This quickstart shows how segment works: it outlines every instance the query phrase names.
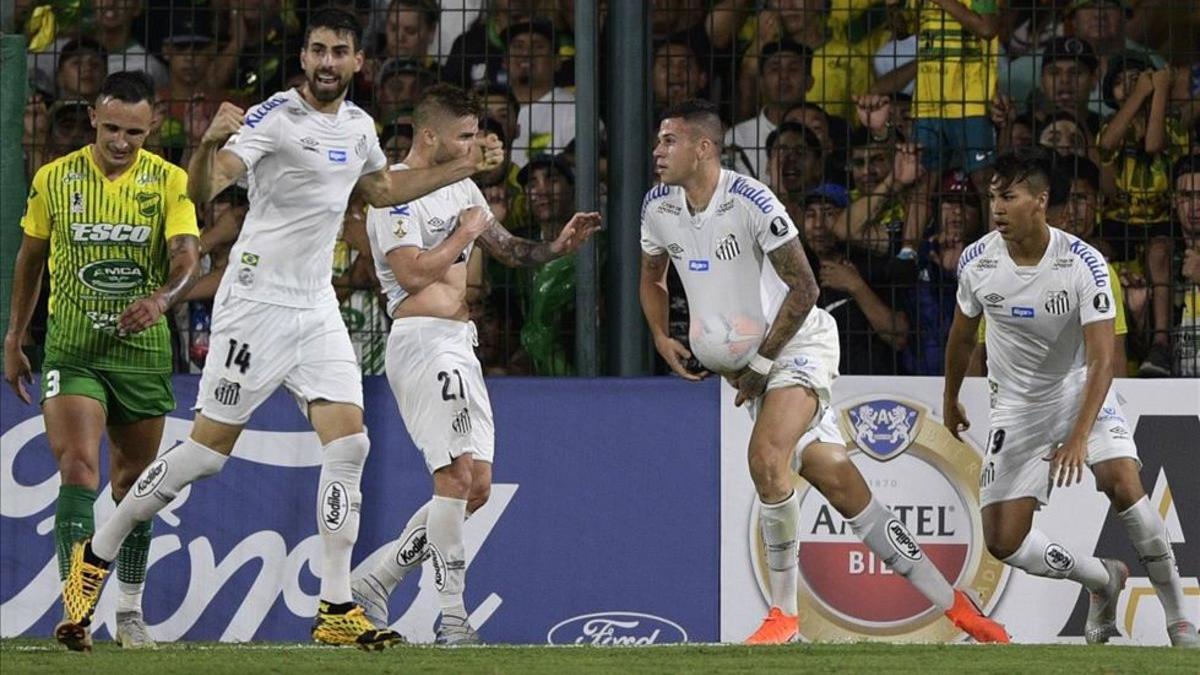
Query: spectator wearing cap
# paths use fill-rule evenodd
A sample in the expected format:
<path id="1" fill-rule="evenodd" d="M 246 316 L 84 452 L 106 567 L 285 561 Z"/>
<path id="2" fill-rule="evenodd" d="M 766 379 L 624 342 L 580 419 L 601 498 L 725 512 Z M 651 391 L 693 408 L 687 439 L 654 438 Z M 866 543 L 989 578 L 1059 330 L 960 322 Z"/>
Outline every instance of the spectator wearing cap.
<path id="1" fill-rule="evenodd" d="M 758 115 L 737 124 L 727 131 L 724 141 L 727 151 L 735 156 L 734 168 L 739 172 L 763 179 L 767 156 L 767 139 L 780 123 L 788 109 L 805 101 L 806 94 L 812 88 L 811 65 L 811 50 L 800 44 L 787 39 L 764 45 L 757 55 L 757 92 L 760 103 Z"/>
<path id="2" fill-rule="evenodd" d="M 822 147 L 818 138 L 810 129 L 796 122 L 785 122 L 767 136 L 765 147 L 767 156 L 765 183 L 786 203 L 792 198 L 801 197 L 819 185 L 823 177 Z"/>
<path id="3" fill-rule="evenodd" d="M 677 103 L 696 98 L 704 98 L 708 83 L 708 75 L 702 66 L 701 59 L 683 36 L 676 35 L 656 45 L 653 49 L 651 79 L 656 120 L 662 111 Z"/>
<path id="4" fill-rule="evenodd" d="M 555 78 L 561 61 L 558 52 L 553 24 L 543 19 L 512 24 L 504 33 L 505 53 L 504 64 L 509 86 L 521 106 L 518 116 L 520 130 L 513 142 L 513 162 L 519 166 L 524 166 L 532 156 L 545 152 L 553 154 L 561 151 L 575 136 L 575 96 L 570 90 L 555 86 Z"/>
<path id="5" fill-rule="evenodd" d="M 1151 292 L 1150 316 L 1152 336 L 1139 372 L 1142 377 L 1166 377 L 1170 372 L 1169 330 L 1171 317 L 1170 264 L 1174 246 L 1170 218 L 1170 173 L 1173 162 L 1189 150 L 1185 127 L 1177 115 L 1168 113 L 1168 104 L 1174 83 L 1169 69 L 1154 70 L 1151 63 L 1134 54 L 1112 56 L 1103 84 L 1104 94 L 1110 106 L 1120 109 L 1100 129 L 1098 144 L 1106 185 L 1115 186 L 1103 214 L 1101 235 L 1112 247 L 1114 261 L 1123 262 L 1143 259 Z"/>
<path id="6" fill-rule="evenodd" d="M 1132 11 L 1127 0 L 1071 0 L 1065 11 L 1065 17 L 1075 37 L 1084 41 L 1092 48 L 1097 65 L 1094 71 L 1095 84 L 1087 97 L 1090 110 L 1105 117 L 1116 111 L 1107 105 L 1100 87 L 1107 72 L 1110 57 L 1122 53 L 1134 53 L 1158 69 L 1167 64 L 1159 54 L 1128 37 L 1127 21 Z M 1007 95 L 1017 101 L 1025 101 L 1033 94 L 1043 69 L 1044 53 L 1036 52 L 1013 60 L 1001 74 L 1000 85 Z"/>
<path id="7" fill-rule="evenodd" d="M 438 81 L 436 74 L 414 59 L 398 58 L 387 62 L 380 71 L 378 84 L 376 88 L 376 112 L 380 120 L 386 125 L 394 121 L 403 111 L 410 110 L 416 105 L 425 89 Z"/>
<path id="8" fill-rule="evenodd" d="M 1067 160 L 1073 157 L 1083 157 L 1098 163 L 1099 156 L 1086 126 L 1080 123 L 1075 116 L 1068 112 L 1060 111 L 1042 120 L 1038 134 L 1038 144 L 1054 152 L 1057 158 Z"/>
<path id="9" fill-rule="evenodd" d="M 1051 116 L 1060 113 L 1070 113 L 1089 135 L 1098 132 L 1102 120 L 1097 113 L 1089 109 L 1089 97 L 1096 87 L 1099 62 L 1090 44 L 1079 37 L 1059 37 L 1050 42 L 1042 51 L 1040 86 L 1038 93 L 1048 106 L 1032 105 L 1035 117 L 1044 127 Z"/>
<path id="10" fill-rule="evenodd" d="M 143 3 L 129 0 L 93 0 L 92 7 L 93 22 L 83 33 L 90 40 L 94 40 L 106 61 L 106 73 L 129 71 L 144 71 L 152 77 L 157 88 L 166 86 L 169 78 L 166 66 L 151 54 L 133 35 L 133 23 L 142 12 Z M 41 72 L 43 77 L 60 71 L 60 62 L 64 58 L 66 47 L 74 40 L 61 38 L 52 43 L 46 50 L 32 55 L 31 68 Z"/>
<path id="11" fill-rule="evenodd" d="M 1180 158 L 1173 168 L 1174 208 L 1183 236 L 1183 252 L 1179 267 L 1180 273 L 1176 286 L 1177 319 L 1174 330 L 1175 354 L 1173 374 L 1185 377 L 1200 377 L 1200 156 L 1192 154 Z"/>
<path id="12" fill-rule="evenodd" d="M 98 42 L 88 37 L 82 37 L 65 44 L 58 60 L 58 68 L 55 76 L 56 94 L 58 99 L 71 100 L 79 99 L 89 101 L 93 101 L 98 92 L 103 81 L 107 75 L 107 57 L 103 48 Z"/>
<path id="13" fill-rule="evenodd" d="M 932 230 L 921 243 L 918 255 L 918 275 L 913 300 L 912 314 L 916 325 L 905 360 L 912 375 L 940 375 L 944 373 L 945 349 L 956 308 L 957 266 L 963 250 L 985 233 L 980 201 L 962 170 L 950 170 L 943 176 L 938 208 Z"/>
<path id="14" fill-rule="evenodd" d="M 162 53 L 167 62 L 170 74 L 170 85 L 158 91 L 159 104 L 165 107 L 165 117 L 160 133 L 160 141 L 163 147 L 182 153 L 178 160 L 182 165 L 186 165 L 188 154 L 185 149 L 194 148 L 199 142 L 220 105 L 228 96 L 225 88 L 235 59 L 217 59 L 217 44 L 211 23 L 211 12 L 197 9 L 178 12 L 172 15 L 167 27 L 169 31 L 162 44 Z"/>
<path id="15" fill-rule="evenodd" d="M 50 125 L 48 137 L 48 147 L 49 155 L 45 158 L 47 162 L 75 151 L 92 142 L 96 135 L 91 123 L 89 108 L 92 104 L 84 100 L 59 100 L 49 109 Z"/>
<path id="16" fill-rule="evenodd" d="M 802 233 L 805 250 L 821 291 L 815 304 L 831 314 L 837 323 L 840 343 L 839 372 L 843 374 L 896 374 L 900 372 L 900 354 L 907 345 L 909 326 L 907 314 L 903 310 L 893 309 L 904 305 L 894 301 L 894 289 L 890 289 L 887 260 L 839 244 L 834 234 L 836 223 L 844 218 L 849 202 L 845 187 L 827 183 L 816 187 L 805 196 Z"/>
<path id="17" fill-rule="evenodd" d="M 810 51 L 809 69 L 812 82 L 805 99 L 816 104 L 831 115 L 847 119 L 853 110 L 852 96 L 866 93 L 870 85 L 871 69 L 869 52 L 849 40 L 845 31 L 831 31 L 829 24 L 828 0 L 769 0 L 757 17 L 755 37 L 743 58 L 739 102 L 746 103 L 754 101 L 754 75 L 758 67 L 757 61 L 764 45 L 781 40 L 788 40 L 804 46 Z M 738 110 L 742 114 L 749 114 L 753 108 L 752 104 L 749 110 Z"/>

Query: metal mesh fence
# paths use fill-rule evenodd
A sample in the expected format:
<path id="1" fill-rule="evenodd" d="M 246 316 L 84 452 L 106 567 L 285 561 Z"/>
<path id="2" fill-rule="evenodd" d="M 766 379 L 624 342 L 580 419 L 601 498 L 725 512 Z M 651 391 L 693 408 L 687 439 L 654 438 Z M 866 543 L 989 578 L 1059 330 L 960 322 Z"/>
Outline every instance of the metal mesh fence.
<path id="1" fill-rule="evenodd" d="M 954 302 L 956 264 L 964 248 L 989 230 L 988 167 L 1001 150 L 1045 145 L 1056 167 L 1049 212 L 1051 223 L 1096 244 L 1108 258 L 1123 290 L 1122 373 L 1196 375 L 1200 368 L 1200 175 L 1195 163 L 1200 65 L 1200 3 L 1181 0 L 657 0 L 647 5 L 653 111 L 695 96 L 716 101 L 727 123 L 725 165 L 764 181 L 778 194 L 801 231 L 822 291 L 819 303 L 838 319 L 844 374 L 940 374 Z M 388 160 L 399 163 L 413 142 L 412 108 L 424 88 L 443 80 L 475 89 L 487 106 L 485 125 L 512 149 L 509 163 L 477 181 L 497 217 L 514 233 L 535 240 L 553 239 L 574 210 L 573 2 L 543 0 L 357 0 L 329 3 L 356 13 L 365 27 L 364 62 L 349 97 L 374 116 Z M 305 80 L 298 60 L 308 14 L 328 3 L 303 0 L 176 2 L 165 0 L 60 0 L 49 3 L 18 3 L 18 19 L 30 40 L 30 89 L 24 137 L 26 172 L 93 140 L 86 106 L 107 71 L 143 68 L 160 88 L 155 129 L 147 147 L 184 166 L 221 100 L 248 106 Z M 568 258 L 535 269 L 509 269 L 480 251 L 468 263 L 468 301 L 480 335 L 479 352 L 488 374 L 572 374 L 574 263 Z M 208 276 L 175 315 L 179 369 L 197 371 L 204 360 L 212 293 L 245 213 L 245 194 L 232 190 L 201 210 Z M 337 246 L 331 277 L 366 373 L 380 373 L 389 322 L 364 240 L 349 229 Z M 686 339 L 689 318 L 677 279 L 672 279 L 671 330 Z M 597 121 L 602 132 L 601 195 L 605 183 L 604 138 L 621 132 Z M 601 99 L 613 77 L 601 53 Z M 639 252 L 604 250 L 601 263 Z M 616 38 L 605 32 L 601 2 L 601 46 Z"/>

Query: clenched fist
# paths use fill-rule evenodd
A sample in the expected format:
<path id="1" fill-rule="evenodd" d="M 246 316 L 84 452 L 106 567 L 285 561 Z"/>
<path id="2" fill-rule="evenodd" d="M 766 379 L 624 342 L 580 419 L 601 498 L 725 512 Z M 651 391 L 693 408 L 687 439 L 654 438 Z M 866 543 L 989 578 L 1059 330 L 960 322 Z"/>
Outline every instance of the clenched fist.
<path id="1" fill-rule="evenodd" d="M 245 113 L 243 109 L 229 102 L 223 102 L 213 118 L 202 139 L 202 143 L 213 145 L 223 144 L 229 137 L 238 131 L 243 123 Z"/>

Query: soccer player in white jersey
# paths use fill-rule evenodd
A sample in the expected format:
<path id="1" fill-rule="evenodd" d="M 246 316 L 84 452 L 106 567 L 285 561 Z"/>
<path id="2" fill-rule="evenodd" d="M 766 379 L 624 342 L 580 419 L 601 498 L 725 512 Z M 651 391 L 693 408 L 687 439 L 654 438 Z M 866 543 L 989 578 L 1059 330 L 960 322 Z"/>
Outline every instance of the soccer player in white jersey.
<path id="1" fill-rule="evenodd" d="M 311 635 L 318 641 L 378 650 L 402 641 L 395 632 L 376 629 L 351 599 L 349 568 L 361 511 L 360 476 L 370 445 L 363 430 L 361 374 L 328 277 L 335 241 L 352 189 L 360 191 L 370 203 L 381 206 L 406 201 L 463 178 L 498 158 L 499 150 L 491 148 L 481 163 L 478 149 L 452 162 L 422 171 L 389 172 L 370 116 L 343 98 L 351 80 L 362 64 L 361 29 L 353 16 L 335 9 L 312 14 L 300 56 L 307 80 L 301 87 L 277 94 L 246 113 L 228 103 L 222 105 L 189 164 L 189 193 L 197 203 L 206 201 L 245 175 L 250 189 L 250 208 L 214 302 L 211 340 L 220 347 L 208 359 L 200 381 L 195 420 L 188 440 L 147 466 L 111 520 L 74 549 L 62 593 L 68 616 L 62 631 L 87 627 L 109 566 L 126 534 L 138 522 L 150 520 L 189 483 L 220 471 L 251 414 L 281 383 L 297 398 L 323 444 L 316 513 L 322 548 L 320 603 Z"/>
<path id="2" fill-rule="evenodd" d="M 987 315 L 988 375 L 991 395 L 990 430 L 981 478 L 982 520 L 986 544 L 993 556 L 1032 575 L 1075 580 L 1091 592 L 1086 628 L 1087 643 L 1103 643 L 1120 634 L 1115 625 L 1116 603 L 1130 571 L 1124 563 L 1074 552 L 1033 526 L 1033 514 L 1048 501 L 1052 489 L 1080 481 L 1085 463 L 1095 476 L 1097 488 L 1108 496 L 1142 561 L 1164 609 L 1170 641 L 1177 646 L 1200 647 L 1195 626 L 1185 616 L 1183 591 L 1163 522 L 1143 490 L 1132 432 L 1111 389 L 1115 311 L 1108 268 L 1101 254 L 1080 239 L 1047 225 L 1045 212 L 1049 197 L 1049 167 L 1039 150 L 1024 150 L 1004 155 L 996 163 L 989 191 L 994 230 L 964 251 L 959 262 L 957 308 L 947 345 L 944 405 L 946 426 L 956 435 L 970 426 L 957 399 L 982 316 Z"/>
<path id="3" fill-rule="evenodd" d="M 479 637 L 469 622 L 463 599 L 466 566 L 463 527 L 464 518 L 485 504 L 490 493 L 494 444 L 492 412 L 480 364 L 473 350 L 477 334 L 466 304 L 467 262 L 476 243 L 506 266 L 535 266 L 574 252 L 601 226 L 599 213 L 575 213 L 554 241 L 540 242 L 514 237 L 494 218 L 480 189 L 470 180 L 462 180 L 413 201 L 388 209 L 370 209 L 366 225 L 376 268 L 393 322 L 386 351 L 386 372 L 402 417 L 433 478 L 433 498 L 417 511 L 376 568 L 353 584 L 354 596 L 380 628 L 388 625 L 388 598 L 398 582 L 428 558 L 433 562 L 441 610 L 436 643 L 449 645 L 478 644 Z M 457 87 L 443 83 L 427 89 L 413 114 L 414 145 L 398 170 L 414 170 L 453 160 L 469 152 L 475 143 L 481 107 L 476 98 Z"/>
<path id="4" fill-rule="evenodd" d="M 882 560 L 907 579 L 960 628 L 979 641 L 1008 642 L 1004 628 L 983 616 L 964 592 L 956 591 L 924 554 L 901 520 L 876 499 L 848 455 L 829 400 L 839 358 L 837 327 L 831 315 L 813 306 L 819 291 L 793 223 L 779 199 L 763 183 L 720 167 L 722 126 L 713 103 L 689 100 L 664 112 L 653 156 L 661 183 L 646 194 L 642 210 L 641 303 L 657 349 L 673 371 L 688 380 L 699 380 L 705 373 L 689 372 L 683 364 L 693 354 L 707 371 L 726 377 L 738 390 L 736 404 L 748 403 L 755 420 L 748 451 L 749 471 L 760 501 L 760 530 L 766 546 L 771 609 L 759 629 L 746 640 L 751 644 L 774 644 L 795 640 L 799 629 L 797 613 L 799 503 L 793 487 L 793 470 L 806 479 L 847 519 L 856 535 Z M 668 262 L 674 262 L 687 294 L 691 319 L 689 335 L 692 352 L 668 335 L 668 297 L 665 282 Z"/>

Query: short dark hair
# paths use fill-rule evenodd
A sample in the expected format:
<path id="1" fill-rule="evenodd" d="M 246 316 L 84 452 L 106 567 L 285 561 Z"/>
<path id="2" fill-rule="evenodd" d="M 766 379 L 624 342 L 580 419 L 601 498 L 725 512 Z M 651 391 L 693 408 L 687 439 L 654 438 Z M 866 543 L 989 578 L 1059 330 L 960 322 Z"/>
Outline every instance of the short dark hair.
<path id="1" fill-rule="evenodd" d="M 151 77 L 144 71 L 120 71 L 107 76 L 101 85 L 96 98 L 96 104 L 106 98 L 112 98 L 126 103 L 135 104 L 145 100 L 153 106 L 156 100 L 154 83 Z"/>
<path id="2" fill-rule="evenodd" d="M 1078 156 L 1062 157 L 1056 156 L 1051 157 L 1052 172 L 1050 176 L 1050 194 L 1048 205 L 1052 207 L 1066 204 L 1069 198 L 1072 181 L 1080 180 L 1088 184 L 1094 192 L 1099 193 L 1101 189 L 1100 169 L 1089 158 Z"/>
<path id="3" fill-rule="evenodd" d="M 440 83 L 425 89 L 413 112 L 413 127 L 418 128 L 428 127 L 434 117 L 441 113 L 447 114 L 455 119 L 468 116 L 480 117 L 481 109 L 478 99 L 472 94 L 457 86 L 447 83 Z"/>
<path id="4" fill-rule="evenodd" d="M 766 140 L 766 147 L 768 154 L 773 153 L 781 137 L 786 133 L 794 133 L 799 135 L 803 138 L 806 149 L 812 149 L 820 153 L 821 147 L 820 140 L 813 131 L 806 126 L 798 122 L 785 122 L 770 133 Z"/>
<path id="5" fill-rule="evenodd" d="M 1003 153 L 996 160 L 993 166 L 994 173 L 993 179 L 1003 191 L 1020 182 L 1025 182 L 1035 194 L 1049 189 L 1052 170 L 1048 152 L 1041 147 L 1020 147 Z"/>
<path id="6" fill-rule="evenodd" d="M 662 119 L 680 118 L 709 138 L 719 151 L 723 145 L 723 128 L 717 105 L 704 99 L 690 99 L 670 106 L 663 112 Z"/>
<path id="7" fill-rule="evenodd" d="M 339 35 L 349 33 L 352 38 L 352 46 L 356 52 L 362 50 L 362 28 L 357 18 L 351 13 L 332 7 L 325 7 L 313 13 L 309 17 L 304 37 L 304 42 L 306 49 L 313 31 L 321 28 L 328 29 Z"/>
<path id="8" fill-rule="evenodd" d="M 505 98 L 508 104 L 513 108 L 519 111 L 521 106 L 519 101 L 510 87 L 506 85 L 485 80 L 472 87 L 471 91 L 475 96 L 481 100 L 490 96 L 497 96 Z"/>
<path id="9" fill-rule="evenodd" d="M 1196 173 L 1200 173 L 1200 155 L 1194 154 L 1189 154 L 1181 157 L 1175 162 L 1172 168 L 1172 186 L 1178 181 L 1178 179 L 1186 175 Z"/>
<path id="10" fill-rule="evenodd" d="M 431 26 L 438 25 L 440 18 L 440 8 L 439 3 L 435 0 L 391 0 L 388 9 L 388 15 L 402 8 L 418 12 L 426 23 Z"/>

